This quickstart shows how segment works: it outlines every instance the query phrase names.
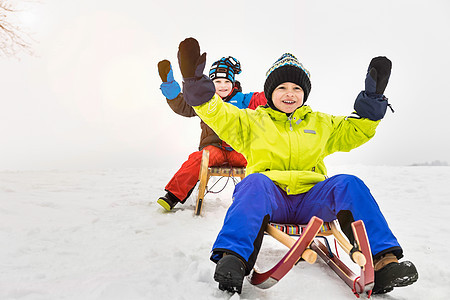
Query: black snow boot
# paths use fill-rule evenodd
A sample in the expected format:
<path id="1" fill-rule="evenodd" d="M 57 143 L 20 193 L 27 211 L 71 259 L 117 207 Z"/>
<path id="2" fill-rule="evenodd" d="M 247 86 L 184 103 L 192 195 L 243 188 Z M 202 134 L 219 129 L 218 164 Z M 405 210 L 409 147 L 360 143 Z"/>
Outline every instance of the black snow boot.
<path id="1" fill-rule="evenodd" d="M 407 286 L 412 284 L 418 280 L 418 273 L 416 268 L 412 262 L 408 261 L 401 262 L 399 263 L 396 257 L 391 253 L 389 253 L 374 262 L 375 274 L 374 286 L 372 292 L 374 294 L 382 294 L 387 293 L 391 291 L 396 287 L 402 287 Z"/>
<path id="2" fill-rule="evenodd" d="M 180 202 L 178 198 L 171 193 L 169 192 L 167 192 L 165 196 L 161 196 L 157 201 L 157 203 L 161 205 L 162 207 L 168 211 L 172 210 L 175 205 L 179 202 Z"/>
<path id="3" fill-rule="evenodd" d="M 237 257 L 233 255 L 224 255 L 217 263 L 214 276 L 214 280 L 219 283 L 219 289 L 225 291 L 241 293 L 242 289 L 243 282 L 245 274 L 245 266 L 243 262 Z"/>

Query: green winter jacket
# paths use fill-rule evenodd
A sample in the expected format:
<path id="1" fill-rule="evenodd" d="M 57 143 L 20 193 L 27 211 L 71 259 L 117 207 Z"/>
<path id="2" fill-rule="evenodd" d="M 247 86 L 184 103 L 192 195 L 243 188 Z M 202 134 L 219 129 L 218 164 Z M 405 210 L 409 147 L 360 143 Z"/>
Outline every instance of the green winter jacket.
<path id="1" fill-rule="evenodd" d="M 335 116 L 318 112 L 313 112 L 309 106 L 302 106 L 288 117 L 285 113 L 278 112 L 268 107 L 259 107 L 255 110 L 245 109 L 241 110 L 221 100 L 217 93 L 211 100 L 204 104 L 194 107 L 196 114 L 217 133 L 219 137 L 245 156 L 248 162 L 246 174 L 261 173 L 267 176 L 288 194 L 297 194 L 306 192 L 316 184 L 326 178 L 327 172 L 323 161 L 326 156 L 337 151 L 349 151 L 363 144 L 373 137 L 379 121 L 374 121 L 364 118 L 355 118 L 340 116 Z"/>

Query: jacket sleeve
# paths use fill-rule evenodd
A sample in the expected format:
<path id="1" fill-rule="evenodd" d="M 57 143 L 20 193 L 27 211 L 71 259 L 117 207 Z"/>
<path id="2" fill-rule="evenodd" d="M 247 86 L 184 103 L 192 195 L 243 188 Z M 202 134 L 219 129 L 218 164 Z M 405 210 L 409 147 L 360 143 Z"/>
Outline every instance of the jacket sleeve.
<path id="1" fill-rule="evenodd" d="M 242 94 L 243 96 L 243 106 L 244 108 L 248 108 L 254 110 L 259 106 L 263 105 L 262 106 L 266 105 L 267 101 L 264 95 L 264 92 L 252 92 L 250 93 Z"/>
<path id="2" fill-rule="evenodd" d="M 245 142 L 249 140 L 250 130 L 250 120 L 252 117 L 253 110 L 244 109 L 240 109 L 231 104 L 223 102 L 219 96 L 216 93 L 210 101 L 198 106 L 194 106 L 194 109 L 198 116 L 209 126 L 214 130 L 219 137 L 227 143 L 235 150 L 242 153 L 247 146 Z"/>
<path id="3" fill-rule="evenodd" d="M 196 116 L 196 114 L 193 108 L 186 103 L 184 99 L 183 93 L 179 93 L 179 95 L 175 98 L 171 100 L 167 99 L 167 102 L 172 110 L 176 113 L 182 116 L 187 117 L 192 117 Z"/>
<path id="4" fill-rule="evenodd" d="M 375 134 L 376 128 L 380 121 L 375 121 L 365 118 L 359 118 L 340 116 L 331 116 L 331 133 L 326 145 L 326 155 L 339 151 L 346 152 L 358 147 L 370 140 Z"/>
<path id="5" fill-rule="evenodd" d="M 254 92 L 252 96 L 249 103 L 248 108 L 255 110 L 258 106 L 262 106 L 266 105 L 267 101 L 267 100 L 265 97 L 264 92 Z"/>

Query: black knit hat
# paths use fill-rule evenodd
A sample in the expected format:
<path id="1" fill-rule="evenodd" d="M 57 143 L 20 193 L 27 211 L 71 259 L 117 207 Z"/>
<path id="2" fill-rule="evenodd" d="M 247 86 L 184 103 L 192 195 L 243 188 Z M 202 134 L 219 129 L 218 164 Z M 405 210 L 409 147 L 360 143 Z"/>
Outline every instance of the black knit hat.
<path id="1" fill-rule="evenodd" d="M 282 83 L 287 82 L 291 82 L 296 84 L 300 86 L 303 90 L 304 94 L 304 98 L 303 102 L 306 102 L 311 89 L 310 74 L 297 59 L 295 56 L 289 53 L 285 53 L 280 57 L 266 73 L 266 80 L 264 86 L 264 93 L 270 107 L 274 108 L 271 96 L 276 87 Z"/>

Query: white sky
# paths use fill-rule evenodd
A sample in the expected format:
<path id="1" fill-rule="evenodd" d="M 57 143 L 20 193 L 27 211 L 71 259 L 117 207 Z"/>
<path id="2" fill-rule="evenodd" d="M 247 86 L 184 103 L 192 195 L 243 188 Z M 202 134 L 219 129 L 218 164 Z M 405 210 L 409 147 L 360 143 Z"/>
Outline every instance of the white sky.
<path id="1" fill-rule="evenodd" d="M 20 55 L 20 60 L 0 57 L 0 170 L 59 169 L 85 169 L 166 166 L 176 169 L 198 146 L 200 131 L 198 118 L 183 118 L 170 110 L 159 90 L 160 81 L 156 65 L 162 58 L 171 60 L 175 68 L 176 80 L 181 81 L 176 56 L 179 42 L 189 36 L 197 38 L 203 51 L 208 53 L 207 69 L 219 57 L 231 55 L 240 60 L 244 71 L 238 77 L 245 92 L 262 91 L 265 78 L 264 73 L 283 52 L 292 52 L 312 74 L 312 89 L 308 102 L 313 109 L 336 115 L 345 115 L 351 112 L 356 95 L 364 88 L 364 80 L 368 64 L 373 56 L 384 55 L 393 61 L 393 71 L 386 93 L 396 112 L 387 114 L 373 140 L 350 153 L 336 154 L 326 162 L 389 165 L 403 165 L 440 160 L 450 162 L 450 127 L 446 121 L 450 109 L 448 87 L 450 63 L 450 2 L 445 0 L 415 1 L 398 0 L 364 1 L 359 0 L 339 1 L 330 0 L 318 1 L 245 1 L 185 1 L 47 0 L 37 4 L 28 4 L 21 18 L 22 25 L 33 32 L 35 56 Z"/>

